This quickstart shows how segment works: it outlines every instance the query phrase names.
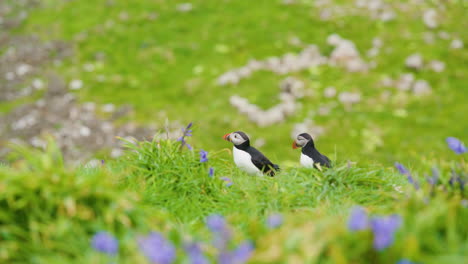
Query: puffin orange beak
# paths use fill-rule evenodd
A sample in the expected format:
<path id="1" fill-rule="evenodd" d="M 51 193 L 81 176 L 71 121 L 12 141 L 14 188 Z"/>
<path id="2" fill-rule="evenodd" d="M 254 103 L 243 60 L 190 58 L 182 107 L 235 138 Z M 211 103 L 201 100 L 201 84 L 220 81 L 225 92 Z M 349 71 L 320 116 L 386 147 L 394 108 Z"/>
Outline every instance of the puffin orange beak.
<path id="1" fill-rule="evenodd" d="M 231 133 L 228 133 L 224 135 L 223 138 L 224 140 L 229 141 L 230 141 L 230 138 L 229 137 Z"/>
<path id="2" fill-rule="evenodd" d="M 293 149 L 297 149 L 298 147 L 295 140 L 294 142 L 293 140 L 292 147 Z"/>

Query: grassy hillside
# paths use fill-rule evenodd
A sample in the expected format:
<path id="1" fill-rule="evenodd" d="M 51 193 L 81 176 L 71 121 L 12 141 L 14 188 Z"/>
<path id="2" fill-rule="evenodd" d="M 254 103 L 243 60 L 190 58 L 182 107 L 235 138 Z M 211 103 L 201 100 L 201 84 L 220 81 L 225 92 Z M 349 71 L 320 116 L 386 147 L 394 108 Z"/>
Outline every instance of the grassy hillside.
<path id="1" fill-rule="evenodd" d="M 26 108 L 8 117 L 4 128 L 22 127 L 24 133 L 29 132 L 28 122 L 58 129 L 64 125 L 43 113 L 63 111 L 68 127 L 58 133 L 62 138 L 42 142 L 40 135 L 33 134 L 36 148 L 15 144 L 5 164 L 0 163 L 0 263 L 229 263 L 399 263 L 464 263 L 468 255 L 467 194 L 468 167 L 465 148 L 452 142 L 447 148 L 447 137 L 456 137 L 468 143 L 466 80 L 468 76 L 466 1 L 398 1 L 226 0 L 196 0 L 188 2 L 171 0 L 96 0 L 92 1 L 44 0 L 20 13 L 25 2 L 5 0 L 21 18 L 18 25 L 0 37 L 6 48 L 0 51 L 0 60 L 15 53 L 14 41 L 28 42 L 28 38 L 7 40 L 7 36 L 40 36 L 47 61 L 35 61 L 34 67 L 0 64 L 0 70 L 21 86 L 31 78 L 42 87 L 50 80 L 61 89 L 35 92 L 0 105 L 0 112 L 6 115 L 23 103 L 56 93 L 59 99 L 34 102 L 42 107 Z M 163 128 L 168 119 L 171 126 L 153 139 L 134 141 L 127 137 L 114 139 L 127 149 L 112 159 L 108 150 L 99 150 L 98 158 L 82 166 L 72 166 L 62 155 L 60 148 L 87 148 L 86 140 L 69 142 L 70 137 L 85 139 L 99 128 L 99 140 L 106 143 L 121 134 L 115 126 L 122 124 L 122 131 L 137 131 L 134 121 L 151 131 L 151 125 Z M 232 161 L 231 144 L 222 139 L 223 134 L 238 130 L 247 132 L 256 146 L 283 169 L 276 177 L 252 177 L 241 172 Z M 334 167 L 322 171 L 299 168 L 299 152 L 291 149 L 292 133 L 299 127 L 300 132 L 315 132 L 318 149 L 332 159 Z M 262 126 L 254 123 L 243 113 L 249 105 L 236 110 L 234 95 L 247 99 L 256 113 L 272 108 L 273 117 L 284 116 L 280 122 Z M 194 149 L 184 147 L 171 130 L 193 121 L 193 136 L 185 138 Z M 131 105 L 136 110 L 129 115 L 103 111 L 104 104 Z M 65 77 L 65 86 L 56 78 L 46 79 L 49 72 Z M 279 88 L 286 78 L 294 81 L 290 87 Z M 208 150 L 208 162 L 200 158 L 201 150 Z M 14 11 L 0 9 L 0 26 L 3 15 Z M 89 123 L 81 123 L 80 115 L 85 115 Z M 41 41 L 30 37 L 32 47 Z M 60 59 L 54 58 L 54 46 L 60 54 Z M 71 144 L 59 145 L 55 140 L 66 141 Z M 69 93 L 77 94 L 77 104 Z M 20 130 L 11 129 L 12 138 Z"/>
<path id="2" fill-rule="evenodd" d="M 4 263 L 145 263 L 145 255 L 155 263 L 246 263 L 339 263 L 396 263 L 403 258 L 416 263 L 462 263 L 468 251 L 466 220 L 468 216 L 466 208 L 466 164 L 453 160 L 451 165 L 440 164 L 433 171 L 411 172 L 413 185 L 408 183 L 405 175 L 375 167 L 358 167 L 338 163 L 334 168 L 322 172 L 303 169 L 285 169 L 275 177 L 253 177 L 242 173 L 217 153 L 208 153 L 208 161 L 201 162 L 198 153 L 181 147 L 178 141 L 127 142 L 129 149 L 120 160 L 106 161 L 96 167 L 71 169 L 64 166 L 57 148 L 51 140 L 46 153 L 16 146 L 17 161 L 10 166 L 0 166 L 1 192 L 0 235 L 1 239 L 0 258 Z M 119 241 L 115 248 L 109 247 L 109 239 L 100 240 L 94 236 L 104 231 Z M 145 237 L 151 230 L 158 239 Z M 199 250 L 190 250 L 195 242 Z M 196 262 L 199 257 L 209 262 Z M 211 176 L 208 168 L 215 168 Z"/>
<path id="3" fill-rule="evenodd" d="M 74 45 L 74 56 L 58 68 L 70 80 L 83 80 L 83 88 L 76 92 L 83 102 L 91 100 L 101 103 L 131 104 L 137 108 L 136 119 L 145 124 L 160 124 L 167 118 L 172 121 L 179 120 L 183 123 L 194 122 L 201 133 L 193 139 L 208 149 L 219 149 L 226 146 L 219 138 L 226 133 L 237 130 L 245 130 L 255 139 L 265 139 L 264 151 L 275 160 L 296 162 L 298 154 L 289 149 L 292 128 L 294 124 L 309 119 L 326 130 L 319 140 L 319 148 L 341 160 L 351 160 L 366 164 L 381 162 L 388 164 L 404 159 L 415 166 L 421 166 L 420 154 L 436 158 L 447 153 L 442 139 L 450 135 L 466 139 L 468 129 L 465 116 L 467 95 L 466 88 L 468 53 L 465 48 L 457 49 L 449 48 L 454 40 L 468 41 L 465 32 L 467 21 L 463 19 L 466 1 L 441 1 L 422 3 L 388 3 L 383 10 L 391 10 L 395 17 L 389 21 L 374 17 L 381 13 L 348 1 L 293 1 L 289 6 L 280 1 L 191 1 L 188 6 L 179 1 L 148 0 L 134 1 L 72 1 L 48 0 L 32 12 L 20 31 L 24 33 L 36 32 L 46 39 L 62 39 Z M 333 49 L 326 41 L 332 33 L 353 41 L 364 62 L 375 63 L 375 67 L 361 73 L 349 72 L 341 67 L 322 66 L 282 75 L 278 75 L 268 71 L 258 71 L 234 85 L 220 86 L 216 83 L 217 78 L 227 71 L 246 65 L 250 59 L 264 60 L 268 57 L 300 52 L 307 44 L 317 44 L 323 56 L 329 56 Z M 235 94 L 242 96 L 265 109 L 278 103 L 279 82 L 289 75 L 305 82 L 306 96 L 298 101 L 303 106 L 283 123 L 259 128 L 229 105 L 229 97 Z M 394 86 L 384 87 L 380 84 L 383 77 L 397 79 L 402 73 L 413 73 L 415 79 L 427 80 L 433 91 L 428 95 L 420 97 L 409 91 L 400 91 Z M 338 92 L 357 92 L 361 94 L 361 101 L 348 109 L 336 97 L 326 98 L 323 93 L 328 86 L 334 86 Z M 425 66 L 418 70 L 405 67 L 405 59 L 413 53 L 421 54 Z M 437 11 L 437 28 L 428 28 L 423 21 L 424 13 L 431 8 Z M 374 57 L 366 55 L 372 47 L 374 37 L 381 40 L 380 52 Z M 443 62 L 446 66 L 441 73 L 436 73 L 428 66 L 433 59 Z M 318 115 L 320 107 L 331 108 L 326 115 Z"/>

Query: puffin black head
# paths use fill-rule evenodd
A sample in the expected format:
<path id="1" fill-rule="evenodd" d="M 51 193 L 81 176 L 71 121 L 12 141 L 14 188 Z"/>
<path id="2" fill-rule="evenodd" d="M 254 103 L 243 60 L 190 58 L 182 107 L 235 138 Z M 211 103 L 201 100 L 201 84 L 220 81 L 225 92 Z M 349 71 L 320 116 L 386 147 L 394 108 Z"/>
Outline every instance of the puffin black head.
<path id="1" fill-rule="evenodd" d="M 232 142 L 235 145 L 240 145 L 245 143 L 249 144 L 249 139 L 247 135 L 243 132 L 241 131 L 237 131 L 235 132 L 229 133 L 225 135 L 224 136 L 223 138 L 228 141 Z"/>
<path id="2" fill-rule="evenodd" d="M 301 148 L 305 146 L 310 142 L 311 145 L 314 146 L 314 142 L 311 136 L 307 133 L 302 133 L 297 136 L 298 137 L 294 141 L 292 145 L 293 149 L 295 149 L 301 147 Z"/>

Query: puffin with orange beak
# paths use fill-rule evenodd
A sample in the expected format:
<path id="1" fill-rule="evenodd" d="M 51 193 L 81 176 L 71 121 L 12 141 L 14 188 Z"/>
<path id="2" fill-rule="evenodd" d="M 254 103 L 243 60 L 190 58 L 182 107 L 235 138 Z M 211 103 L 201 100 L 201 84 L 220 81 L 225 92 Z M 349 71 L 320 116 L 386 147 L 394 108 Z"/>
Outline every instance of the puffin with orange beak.
<path id="1" fill-rule="evenodd" d="M 250 145 L 250 141 L 248 136 L 243 132 L 237 131 L 224 135 L 224 139 L 234 144 L 233 151 L 233 155 L 234 161 L 238 168 L 252 175 L 262 176 L 265 174 L 270 176 L 274 176 L 276 172 L 280 169 L 278 165 L 274 164 L 259 151 Z"/>
<path id="2" fill-rule="evenodd" d="M 302 148 L 300 160 L 300 163 L 303 167 L 312 168 L 314 167 L 320 170 L 320 166 L 324 166 L 329 168 L 331 167 L 329 158 L 319 152 L 315 147 L 314 141 L 311 136 L 307 133 L 303 133 L 298 135 L 296 139 L 292 145 L 293 149 Z"/>

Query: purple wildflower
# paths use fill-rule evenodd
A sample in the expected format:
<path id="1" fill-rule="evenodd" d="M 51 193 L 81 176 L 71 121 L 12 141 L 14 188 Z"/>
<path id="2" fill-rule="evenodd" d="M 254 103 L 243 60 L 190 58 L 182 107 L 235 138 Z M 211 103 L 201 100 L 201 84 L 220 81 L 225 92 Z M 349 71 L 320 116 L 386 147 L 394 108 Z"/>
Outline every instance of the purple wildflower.
<path id="1" fill-rule="evenodd" d="M 438 170 L 436 169 L 438 168 L 433 167 L 432 170 L 432 176 L 427 178 L 428 183 L 433 186 L 435 186 L 437 183 L 439 176 L 440 175 Z"/>
<path id="2" fill-rule="evenodd" d="M 369 225 L 369 220 L 366 211 L 361 207 L 354 207 L 351 213 L 350 217 L 348 221 L 348 226 L 349 230 L 354 231 L 358 231 L 368 229 Z"/>
<path id="3" fill-rule="evenodd" d="M 208 152 L 203 150 L 204 149 L 200 150 L 200 162 L 203 163 L 208 161 L 207 154 L 208 156 Z"/>
<path id="4" fill-rule="evenodd" d="M 138 244 L 140 249 L 143 253 L 152 263 L 161 264 L 168 264 L 173 263 L 176 253 L 175 247 L 168 241 L 159 233 L 155 232 L 151 232 L 148 236 L 144 237 L 140 237 L 138 240 Z"/>
<path id="5" fill-rule="evenodd" d="M 413 185 L 416 190 L 420 189 L 419 188 L 419 184 L 413 178 L 410 172 L 401 164 L 397 162 L 395 162 L 395 166 L 399 172 L 403 175 L 406 175 L 409 183 Z"/>
<path id="6" fill-rule="evenodd" d="M 227 177 L 223 177 L 220 179 L 226 182 L 226 185 L 224 186 L 229 187 L 233 184 L 231 179 Z"/>
<path id="7" fill-rule="evenodd" d="M 183 135 L 176 140 L 180 142 L 181 142 L 181 147 L 182 149 L 185 145 L 189 150 L 192 150 L 193 149 L 190 144 L 189 144 L 185 141 L 185 137 L 189 137 L 192 136 L 192 130 L 190 129 L 192 126 L 192 122 L 190 122 L 187 126 L 187 127 L 182 129 Z"/>
<path id="8" fill-rule="evenodd" d="M 209 177 L 213 177 L 214 173 L 214 169 L 215 168 L 211 167 L 209 169 Z"/>
<path id="9" fill-rule="evenodd" d="M 247 241 L 238 246 L 236 249 L 230 252 L 228 251 L 222 251 L 219 256 L 218 259 L 218 263 L 223 264 L 242 264 L 247 262 L 251 255 L 254 249 L 254 248 L 251 242 Z"/>
<path id="10" fill-rule="evenodd" d="M 401 224 L 402 220 L 399 215 L 392 215 L 385 217 L 376 217 L 371 219 L 370 223 L 374 236 L 373 245 L 376 250 L 380 251 L 388 247 L 393 243 L 395 231 L 398 229 Z"/>
<path id="11" fill-rule="evenodd" d="M 395 264 L 413 264 L 415 263 L 411 261 L 406 259 L 402 259 L 400 260 Z"/>
<path id="12" fill-rule="evenodd" d="M 401 164 L 397 162 L 395 162 L 395 166 L 400 173 L 404 175 L 408 175 L 410 174 L 408 170 Z"/>
<path id="13" fill-rule="evenodd" d="M 221 215 L 217 214 L 211 214 L 213 215 L 209 215 L 206 219 L 206 224 L 209 229 L 213 232 L 221 232 L 227 228 L 227 225 L 225 220 Z"/>
<path id="14" fill-rule="evenodd" d="M 193 264 L 207 264 L 209 263 L 207 259 L 203 253 L 201 249 L 199 244 L 195 243 L 191 243 L 185 247 L 185 249 L 190 259 L 190 263 Z"/>
<path id="15" fill-rule="evenodd" d="M 227 224 L 225 220 L 221 215 L 217 214 L 212 214 L 206 218 L 206 224 L 207 226 L 214 235 L 213 243 L 215 247 L 216 247 L 221 250 L 224 250 L 227 246 L 227 244 L 231 237 L 231 234 Z"/>
<path id="16" fill-rule="evenodd" d="M 453 168 L 451 173 L 452 175 L 449 180 L 449 183 L 452 188 L 454 188 L 457 181 L 459 183 L 459 187 L 462 193 L 464 192 L 464 189 L 466 182 L 464 178 L 463 179 L 461 174 L 460 176 Z"/>
<path id="17" fill-rule="evenodd" d="M 118 240 L 108 233 L 103 231 L 99 232 L 97 232 L 92 238 L 92 239 L 91 243 L 93 248 L 98 251 L 104 253 L 111 255 L 115 255 L 118 251 Z"/>
<path id="18" fill-rule="evenodd" d="M 283 217 L 281 214 L 277 213 L 273 214 L 270 214 L 267 219 L 266 222 L 266 224 L 268 227 L 273 229 L 278 227 L 282 225 L 283 221 Z"/>
<path id="19" fill-rule="evenodd" d="M 468 152 L 468 150 L 460 140 L 454 137 L 448 137 L 447 136 L 446 141 L 450 149 L 454 151 L 457 154 L 462 154 Z"/>

